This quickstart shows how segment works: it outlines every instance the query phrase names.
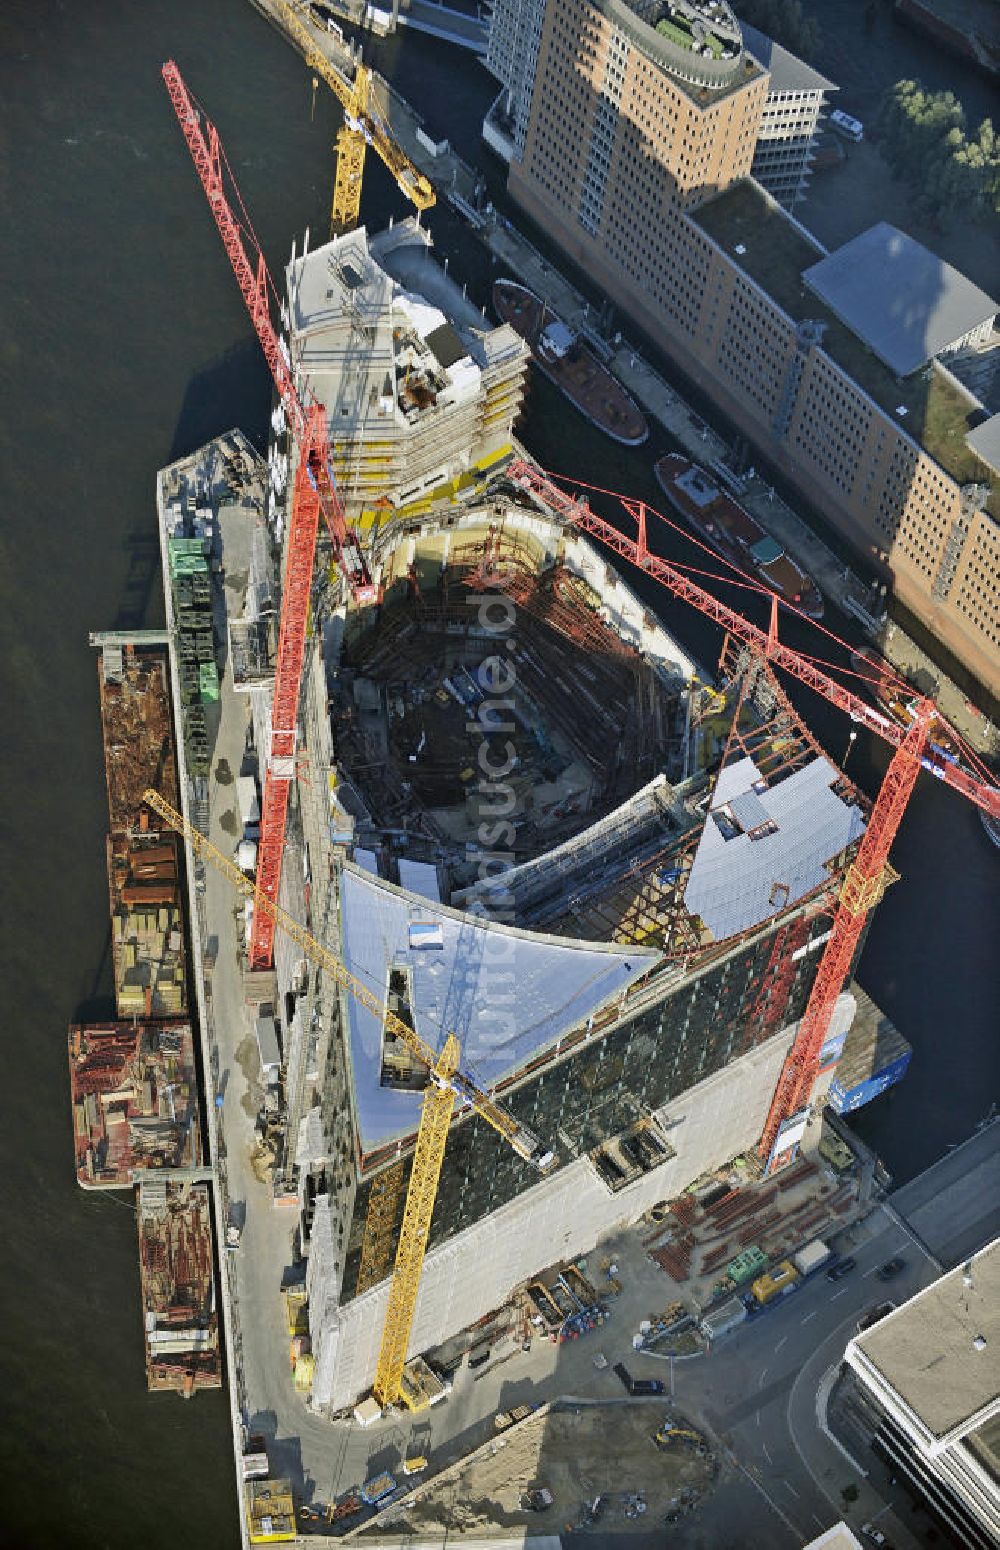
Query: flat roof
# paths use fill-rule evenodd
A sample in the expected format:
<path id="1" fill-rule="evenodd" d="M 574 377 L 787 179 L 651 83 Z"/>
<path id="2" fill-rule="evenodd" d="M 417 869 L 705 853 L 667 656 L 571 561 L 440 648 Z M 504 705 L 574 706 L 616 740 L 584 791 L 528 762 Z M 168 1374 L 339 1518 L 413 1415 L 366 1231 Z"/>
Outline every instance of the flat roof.
<path id="1" fill-rule="evenodd" d="M 1000 1407 L 1000 1237 L 854 1339 L 854 1344 L 936 1439 L 986 1421 L 987 1413 Z"/>
<path id="2" fill-rule="evenodd" d="M 831 789 L 839 774 L 825 759 L 817 756 L 769 788 L 753 760 L 745 756 L 720 771 L 683 897 L 688 910 L 701 918 L 717 940 L 725 939 L 765 921 L 830 879 L 828 863 L 864 832 L 865 824 L 859 807 L 846 802 Z"/>
<path id="3" fill-rule="evenodd" d="M 885 221 L 863 232 L 803 273 L 804 283 L 899 376 L 908 376 L 976 327 L 994 318 L 999 304 L 964 275 L 914 239 Z"/>
<path id="4" fill-rule="evenodd" d="M 816 265 L 826 249 L 794 220 L 754 180 L 746 178 L 692 210 L 690 218 L 725 252 L 730 261 L 760 287 L 795 323 L 816 319 L 824 325 L 820 347 L 873 401 L 960 484 L 981 478 L 981 468 L 965 441 L 974 407 L 967 392 L 961 391 L 946 374 L 937 368 L 902 379 L 803 282 L 803 271 Z M 992 514 L 1000 519 L 1000 490 L 995 488 L 987 504 Z"/>
<path id="5" fill-rule="evenodd" d="M 409 973 L 410 1010 L 416 1032 L 435 1049 L 442 1047 L 446 1031 L 456 1034 L 462 1047 L 461 1068 L 488 1090 L 608 1003 L 660 960 L 657 950 L 580 942 L 503 926 L 482 915 L 469 915 L 416 896 L 345 862 L 340 879 L 342 958 L 348 969 L 384 1004 L 391 968 Z M 363 1149 L 369 1150 L 418 1129 L 422 1094 L 381 1086 L 383 1020 L 348 994 L 346 998 L 356 1115 Z"/>
<path id="6" fill-rule="evenodd" d="M 965 438 L 966 444 L 972 452 L 995 472 L 1000 473 L 1000 412 L 993 415 L 968 433 Z"/>
<path id="7" fill-rule="evenodd" d="M 770 75 L 770 95 L 790 91 L 836 91 L 837 87 L 804 61 L 759 30 L 742 21 L 740 25 L 745 46 L 756 60 Z"/>

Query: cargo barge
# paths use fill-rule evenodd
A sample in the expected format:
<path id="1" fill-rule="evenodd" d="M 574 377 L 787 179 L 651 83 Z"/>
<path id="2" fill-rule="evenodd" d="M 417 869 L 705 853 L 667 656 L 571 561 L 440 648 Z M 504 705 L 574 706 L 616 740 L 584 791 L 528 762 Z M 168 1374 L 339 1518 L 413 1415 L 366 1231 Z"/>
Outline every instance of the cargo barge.
<path id="1" fill-rule="evenodd" d="M 189 1022 L 114 1022 L 101 1025 L 71 1025 L 69 1032 L 69 1058 L 77 1181 L 86 1189 L 124 1188 L 133 1182 L 135 1170 L 193 1167 L 201 1162 L 198 1095 L 192 1031 Z"/>
<path id="2" fill-rule="evenodd" d="M 137 1221 L 147 1378 L 150 1391 L 171 1390 L 189 1399 L 198 1388 L 218 1388 L 222 1383 L 218 1316 L 215 1296 L 214 1251 L 209 1190 L 206 1183 L 177 1182 L 166 1178 L 142 1182 L 138 1190 Z"/>
<path id="3" fill-rule="evenodd" d="M 200 1387 L 222 1385 L 210 1194 L 202 1164 L 201 1124 L 193 1024 L 182 1015 L 188 999 L 180 851 L 173 831 L 163 833 L 142 798 L 146 787 L 156 787 L 174 806 L 180 801 L 168 662 L 163 639 L 143 631 L 137 635 L 95 635 L 109 813 L 107 853 L 117 1020 L 69 1027 L 69 1057 L 77 1182 L 86 1189 L 114 1189 L 135 1184 L 147 1380 L 150 1390 L 173 1390 L 188 1398 Z"/>
<path id="4" fill-rule="evenodd" d="M 653 468 L 656 480 L 672 506 L 717 554 L 741 571 L 750 571 L 781 598 L 811 618 L 818 619 L 823 615 L 823 600 L 815 583 L 738 502 L 712 482 L 702 468 L 676 453 L 659 458 Z"/>
<path id="5" fill-rule="evenodd" d="M 148 785 L 160 790 L 172 806 L 178 802 L 177 767 L 173 741 L 166 651 L 135 648 L 125 640 L 115 645 L 104 643 L 97 659 L 109 816 L 107 856 L 116 1009 L 119 1018 L 182 1017 L 188 1003 L 178 842 L 173 832 L 160 833 L 141 797 Z"/>
<path id="6" fill-rule="evenodd" d="M 559 388 L 574 406 L 587 420 L 614 440 L 626 446 L 639 446 L 649 438 L 649 427 L 645 416 L 611 372 L 601 365 L 593 353 L 567 325 L 530 290 L 510 280 L 498 280 L 493 287 L 493 307 L 500 320 L 510 324 L 531 347 L 534 360 L 540 371 Z"/>

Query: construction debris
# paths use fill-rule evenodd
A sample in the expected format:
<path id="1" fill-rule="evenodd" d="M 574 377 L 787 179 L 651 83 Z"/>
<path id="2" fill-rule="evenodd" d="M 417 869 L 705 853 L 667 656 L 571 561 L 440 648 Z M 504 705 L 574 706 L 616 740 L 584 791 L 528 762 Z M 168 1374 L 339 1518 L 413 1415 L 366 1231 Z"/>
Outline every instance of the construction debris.
<path id="1" fill-rule="evenodd" d="M 198 1096 L 191 1024 L 185 1022 L 141 1023 L 74 1026 L 69 1029 L 69 1056 L 77 1178 L 83 1188 L 121 1188 L 131 1183 L 135 1169 L 192 1167 L 201 1161 Z"/>
<path id="2" fill-rule="evenodd" d="M 210 1199 L 207 1185 L 154 1180 L 139 1186 L 137 1216 L 148 1387 L 152 1390 L 174 1390 L 188 1399 L 197 1388 L 221 1386 L 221 1359 L 215 1293 Z"/>

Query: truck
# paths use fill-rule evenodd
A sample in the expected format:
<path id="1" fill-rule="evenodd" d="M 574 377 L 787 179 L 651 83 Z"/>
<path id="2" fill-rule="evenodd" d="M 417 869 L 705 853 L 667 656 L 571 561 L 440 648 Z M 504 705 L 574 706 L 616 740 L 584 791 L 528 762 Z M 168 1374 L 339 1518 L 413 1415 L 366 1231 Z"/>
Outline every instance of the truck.
<path id="1" fill-rule="evenodd" d="M 259 825 L 261 816 L 256 781 L 252 775 L 241 775 L 236 780 L 238 808 L 245 835 L 248 828 L 252 828 Z"/>
<path id="2" fill-rule="evenodd" d="M 803 1279 L 809 1277 L 829 1262 L 833 1256 L 832 1251 L 826 1243 L 819 1239 L 814 1239 L 809 1242 L 801 1249 L 797 1251 L 791 1256 L 793 1264 Z"/>
<path id="3" fill-rule="evenodd" d="M 397 1490 L 397 1483 L 394 1476 L 389 1471 L 385 1471 L 366 1482 L 360 1489 L 360 1495 L 363 1502 L 370 1506 L 376 1507 Z"/>
<path id="4" fill-rule="evenodd" d="M 758 1306 L 765 1307 L 778 1296 L 785 1295 L 793 1291 L 802 1277 L 790 1260 L 782 1260 L 774 1268 L 752 1282 L 750 1291 Z"/>
<path id="5" fill-rule="evenodd" d="M 716 1340 L 720 1339 L 744 1322 L 749 1314 L 747 1308 L 740 1298 L 733 1296 L 713 1311 L 704 1315 L 698 1327 L 707 1340 Z"/>

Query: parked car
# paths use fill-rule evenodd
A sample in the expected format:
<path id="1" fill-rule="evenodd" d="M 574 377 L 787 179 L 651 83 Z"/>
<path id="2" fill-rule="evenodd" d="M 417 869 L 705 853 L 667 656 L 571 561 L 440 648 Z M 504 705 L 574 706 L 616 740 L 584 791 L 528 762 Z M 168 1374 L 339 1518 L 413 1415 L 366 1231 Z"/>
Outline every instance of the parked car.
<path id="1" fill-rule="evenodd" d="M 895 1309 L 896 1305 L 892 1300 L 886 1300 L 869 1309 L 859 1320 L 857 1324 L 857 1332 L 862 1333 L 885 1317 Z"/>
<path id="2" fill-rule="evenodd" d="M 631 1386 L 631 1394 L 636 1397 L 662 1395 L 665 1391 L 665 1385 L 661 1380 L 649 1379 L 634 1379 Z"/>
<path id="3" fill-rule="evenodd" d="M 862 122 L 840 110 L 835 110 L 830 114 L 829 121 L 830 127 L 843 136 L 855 142 L 861 142 L 864 137 L 864 128 Z"/>
<path id="4" fill-rule="evenodd" d="M 877 1270 L 877 1278 L 881 1281 L 887 1281 L 891 1279 L 901 1272 L 905 1267 L 906 1262 L 903 1258 L 896 1256 L 885 1263 Z"/>
<path id="5" fill-rule="evenodd" d="M 826 1271 L 827 1279 L 833 1282 L 837 1281 L 847 1274 L 855 1268 L 856 1262 L 854 1258 L 849 1256 L 840 1260 Z"/>

